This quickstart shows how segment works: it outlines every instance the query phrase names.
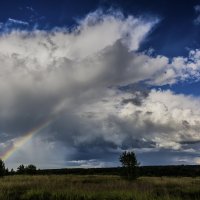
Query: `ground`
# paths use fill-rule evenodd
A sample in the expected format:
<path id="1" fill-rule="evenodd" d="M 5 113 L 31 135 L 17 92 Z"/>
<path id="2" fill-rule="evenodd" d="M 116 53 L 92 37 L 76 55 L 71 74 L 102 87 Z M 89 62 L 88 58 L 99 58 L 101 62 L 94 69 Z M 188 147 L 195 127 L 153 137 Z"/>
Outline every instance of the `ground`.
<path id="1" fill-rule="evenodd" d="M 0 200 L 16 200 L 20 199 L 29 200 L 64 200 L 68 199 L 73 200 L 101 200 L 99 199 L 108 200 L 152 200 L 150 199 L 159 200 L 178 200 L 182 199 L 186 200 L 190 200 L 200 199 L 200 177 L 193 178 L 189 177 L 141 177 L 134 181 L 127 181 L 117 176 L 96 176 L 62 175 L 46 175 L 28 176 L 23 175 L 19 176 L 8 176 L 0 179 Z"/>

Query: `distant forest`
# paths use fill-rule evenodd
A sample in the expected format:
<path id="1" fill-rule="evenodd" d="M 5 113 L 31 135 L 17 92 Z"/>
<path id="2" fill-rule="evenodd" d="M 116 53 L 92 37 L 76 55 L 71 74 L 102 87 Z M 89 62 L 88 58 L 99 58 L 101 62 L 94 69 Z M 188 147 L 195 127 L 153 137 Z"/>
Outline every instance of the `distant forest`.
<path id="1" fill-rule="evenodd" d="M 139 176 L 186 176 L 191 177 L 200 176 L 200 165 L 171 165 L 167 166 L 139 166 L 138 169 Z M 122 171 L 122 167 L 115 167 L 111 168 L 86 168 L 88 169 L 82 168 L 73 168 L 53 169 L 41 169 L 43 170 L 38 169 L 34 174 L 42 175 L 55 174 L 60 175 L 65 174 L 86 175 L 121 175 Z M 16 172 L 12 173 L 16 175 Z"/>

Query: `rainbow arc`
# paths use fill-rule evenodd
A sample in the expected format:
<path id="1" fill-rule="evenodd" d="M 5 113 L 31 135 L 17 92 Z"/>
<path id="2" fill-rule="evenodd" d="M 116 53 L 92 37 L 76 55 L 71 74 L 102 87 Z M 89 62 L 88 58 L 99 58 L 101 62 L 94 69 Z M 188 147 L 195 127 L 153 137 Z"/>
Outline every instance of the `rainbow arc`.
<path id="1" fill-rule="evenodd" d="M 5 161 L 15 152 L 27 142 L 35 135 L 50 125 L 53 120 L 52 118 L 51 118 L 47 120 L 38 126 L 36 127 L 24 134 L 25 135 L 21 137 L 16 140 L 12 146 L 3 153 L 0 157 L 1 159 Z"/>

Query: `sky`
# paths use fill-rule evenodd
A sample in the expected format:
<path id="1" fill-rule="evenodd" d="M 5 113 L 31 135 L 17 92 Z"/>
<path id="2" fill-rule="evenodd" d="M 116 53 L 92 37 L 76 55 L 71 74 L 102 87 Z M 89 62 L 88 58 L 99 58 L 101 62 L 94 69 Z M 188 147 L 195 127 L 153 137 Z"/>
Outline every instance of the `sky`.
<path id="1" fill-rule="evenodd" d="M 119 166 L 119 155 L 124 151 L 134 151 L 141 165 L 163 165 L 200 164 L 200 49 L 200 1 L 158 0 L 149 1 L 145 0 L 87 0 L 83 1 L 77 0 L 70 1 L 64 0 L 41 1 L 37 0 L 9 0 L 1 2 L 0 8 L 0 157 L 4 160 L 7 167 L 16 169 L 20 164 L 33 164 L 40 168 L 91 167 L 108 167 Z"/>

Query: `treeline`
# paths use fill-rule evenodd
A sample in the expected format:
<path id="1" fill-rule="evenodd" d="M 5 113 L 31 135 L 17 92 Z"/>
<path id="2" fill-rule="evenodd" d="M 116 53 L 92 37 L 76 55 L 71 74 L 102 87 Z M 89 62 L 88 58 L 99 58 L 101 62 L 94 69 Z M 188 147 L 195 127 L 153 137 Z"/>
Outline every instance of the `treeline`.
<path id="1" fill-rule="evenodd" d="M 140 176 L 159 176 L 157 177 L 164 176 L 184 176 L 193 177 L 200 176 L 200 165 L 171 165 L 167 166 L 140 166 L 139 168 L 139 172 Z"/>
<path id="2" fill-rule="evenodd" d="M 17 171 L 10 171 L 8 175 L 19 174 L 29 174 L 34 175 L 32 174 L 43 175 L 49 175 L 53 174 L 58 175 L 68 174 L 81 175 L 119 175 L 119 177 L 122 173 L 122 168 L 120 167 L 106 168 L 86 168 L 88 169 L 82 168 L 73 168 L 53 169 L 38 169 L 31 167 L 33 165 L 31 165 L 23 170 L 19 170 L 19 167 Z M 142 166 L 138 167 L 138 175 L 141 176 L 158 176 L 156 177 L 165 176 L 186 176 L 191 177 L 200 176 L 200 165 L 178 165 L 170 166 Z"/>
<path id="3" fill-rule="evenodd" d="M 137 167 L 139 176 L 158 176 L 156 177 L 163 176 L 186 176 L 191 177 L 200 176 L 200 165 L 170 165 L 168 166 L 141 166 Z M 122 168 L 120 167 L 117 167 L 113 168 L 88 168 L 90 169 L 79 168 L 53 169 L 49 169 L 37 170 L 37 174 L 55 174 L 59 175 L 66 174 L 88 175 L 121 175 L 122 173 Z"/>
<path id="4" fill-rule="evenodd" d="M 35 165 L 30 164 L 26 166 L 22 165 L 19 166 L 16 171 L 13 169 L 9 170 L 9 169 L 5 167 L 5 163 L 0 159 L 0 177 L 11 175 L 20 174 L 34 175 L 37 174 L 38 171 Z"/>
<path id="5" fill-rule="evenodd" d="M 22 165 L 21 165 L 16 169 L 18 170 L 12 170 L 14 169 L 9 170 L 6 168 L 4 163 L 1 159 L 0 162 L 0 176 L 11 175 L 52 175 L 50 174 L 60 175 L 68 174 L 79 175 L 123 175 L 123 167 L 103 168 L 74 168 L 52 169 L 37 169 L 36 166 L 31 164 L 26 166 Z M 170 165 L 168 166 L 137 166 L 137 170 L 138 176 L 155 176 L 159 177 L 164 176 L 184 176 L 193 177 L 200 176 L 200 165 Z"/>

